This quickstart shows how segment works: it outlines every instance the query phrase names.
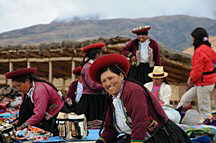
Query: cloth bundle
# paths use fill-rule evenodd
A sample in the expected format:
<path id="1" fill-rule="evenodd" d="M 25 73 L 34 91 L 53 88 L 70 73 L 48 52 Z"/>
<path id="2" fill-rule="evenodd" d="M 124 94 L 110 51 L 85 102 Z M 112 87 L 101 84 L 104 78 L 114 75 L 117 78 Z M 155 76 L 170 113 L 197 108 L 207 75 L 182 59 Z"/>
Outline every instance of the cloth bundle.
<path id="1" fill-rule="evenodd" d="M 0 142 L 4 143 L 8 143 L 12 142 L 13 129 L 14 129 L 13 125 L 3 122 L 2 122 L 0 126 Z"/>
<path id="2" fill-rule="evenodd" d="M 171 107 L 172 106 L 165 105 L 163 106 L 162 107 L 169 119 L 178 124 L 179 122 L 180 124 L 181 117 L 180 113 L 176 110 Z"/>
<path id="3" fill-rule="evenodd" d="M 65 114 L 67 113 L 62 113 L 60 112 L 57 118 L 57 122 L 59 131 L 59 136 L 63 137 L 63 138 L 68 140 L 73 139 L 80 139 L 86 137 L 88 133 L 87 128 L 87 122 L 86 118 L 84 114 L 80 115 L 78 115 L 71 113 Z"/>

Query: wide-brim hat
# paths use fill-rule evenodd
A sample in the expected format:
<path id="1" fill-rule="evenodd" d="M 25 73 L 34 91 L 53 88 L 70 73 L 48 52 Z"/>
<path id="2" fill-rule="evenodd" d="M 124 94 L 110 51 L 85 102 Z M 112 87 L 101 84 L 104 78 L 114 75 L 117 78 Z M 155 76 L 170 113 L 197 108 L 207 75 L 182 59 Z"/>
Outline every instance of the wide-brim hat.
<path id="1" fill-rule="evenodd" d="M 82 66 L 77 66 L 79 67 L 75 67 L 73 71 L 73 74 L 78 75 L 80 75 L 82 70 Z"/>
<path id="2" fill-rule="evenodd" d="M 118 66 L 124 73 L 126 76 L 129 70 L 130 66 L 128 59 L 124 56 L 119 54 L 108 54 L 110 55 L 105 55 L 100 57 L 95 60 L 97 61 L 94 61 L 90 68 L 89 73 L 92 80 L 98 83 L 101 83 L 100 78 L 100 71 L 104 68 L 109 66 L 114 65 Z"/>
<path id="3" fill-rule="evenodd" d="M 16 71 L 8 72 L 6 73 L 5 76 L 7 79 L 14 79 L 12 78 L 23 76 L 29 74 L 36 73 L 37 72 L 37 68 L 33 67 L 31 68 L 23 68 L 15 70 Z"/>
<path id="4" fill-rule="evenodd" d="M 99 43 L 94 43 L 81 48 L 81 49 L 83 52 L 87 52 L 92 49 L 102 48 L 105 47 L 105 43 L 101 42 L 97 42 Z"/>
<path id="5" fill-rule="evenodd" d="M 140 35 L 144 34 L 151 29 L 151 26 L 147 25 L 145 26 L 140 26 L 133 29 L 132 30 L 131 32 L 135 34 Z"/>
<path id="6" fill-rule="evenodd" d="M 149 73 L 148 76 L 152 78 L 159 79 L 160 78 L 164 78 L 168 76 L 168 73 L 166 72 L 164 72 L 163 66 L 154 66 L 153 72 Z"/>

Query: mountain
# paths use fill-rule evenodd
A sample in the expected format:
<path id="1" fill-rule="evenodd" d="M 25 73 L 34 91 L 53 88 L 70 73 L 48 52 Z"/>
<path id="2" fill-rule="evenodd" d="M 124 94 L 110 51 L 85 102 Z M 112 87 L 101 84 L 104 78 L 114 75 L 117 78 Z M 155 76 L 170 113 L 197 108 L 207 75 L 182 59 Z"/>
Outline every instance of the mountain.
<path id="1" fill-rule="evenodd" d="M 54 21 L 48 24 L 42 24 L 33 26 L 26 28 L 3 33 L 0 34 L 0 45 L 6 45 L 29 44 L 35 44 L 47 42 L 57 42 L 65 40 L 80 40 L 91 39 L 101 37 L 107 38 L 119 36 L 132 38 L 136 36 L 130 32 L 132 28 L 142 25 L 147 24 L 153 26 L 149 33 L 152 38 L 156 40 L 160 43 L 169 48 L 178 50 L 182 50 L 191 46 L 191 41 L 190 34 L 193 29 L 198 26 L 205 27 L 211 35 L 216 35 L 216 20 L 211 19 L 207 18 L 186 16 L 187 15 L 175 15 L 173 16 L 162 16 L 150 18 L 124 19 L 125 18 L 117 19 L 99 19 L 95 18 L 86 20 L 78 19 L 79 20 L 74 19 L 71 21 Z"/>
<path id="2" fill-rule="evenodd" d="M 216 52 L 216 36 L 210 36 L 209 39 L 210 42 L 212 47 L 213 47 Z M 191 55 L 193 55 L 194 51 L 194 47 L 190 47 L 185 49 L 181 52 Z"/>

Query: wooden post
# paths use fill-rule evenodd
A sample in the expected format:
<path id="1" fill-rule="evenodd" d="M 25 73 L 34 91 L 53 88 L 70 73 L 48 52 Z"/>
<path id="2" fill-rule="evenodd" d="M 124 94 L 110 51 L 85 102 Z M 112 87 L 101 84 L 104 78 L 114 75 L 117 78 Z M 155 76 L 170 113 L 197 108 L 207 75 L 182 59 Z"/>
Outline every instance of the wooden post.
<path id="1" fill-rule="evenodd" d="M 49 60 L 49 82 L 53 83 L 52 82 L 53 80 L 52 77 L 52 62 L 53 61 Z"/>
<path id="2" fill-rule="evenodd" d="M 27 59 L 27 68 L 30 68 L 31 67 L 29 59 Z"/>
<path id="3" fill-rule="evenodd" d="M 65 78 L 63 78 L 63 83 L 62 90 L 65 91 L 66 91 L 66 85 Z"/>
<path id="4" fill-rule="evenodd" d="M 13 64 L 10 60 L 9 65 L 9 72 L 13 71 Z"/>
<path id="5" fill-rule="evenodd" d="M 13 71 L 13 64 L 10 60 L 9 65 L 9 72 Z M 6 80 L 6 84 L 10 85 L 11 87 L 12 85 L 12 83 L 11 79 L 7 79 L 9 80 Z"/>
<path id="6" fill-rule="evenodd" d="M 74 76 L 73 72 L 72 72 L 75 67 L 75 60 L 74 62 L 72 58 L 72 63 L 71 74 L 71 78 L 73 82 L 75 80 L 75 76 Z"/>

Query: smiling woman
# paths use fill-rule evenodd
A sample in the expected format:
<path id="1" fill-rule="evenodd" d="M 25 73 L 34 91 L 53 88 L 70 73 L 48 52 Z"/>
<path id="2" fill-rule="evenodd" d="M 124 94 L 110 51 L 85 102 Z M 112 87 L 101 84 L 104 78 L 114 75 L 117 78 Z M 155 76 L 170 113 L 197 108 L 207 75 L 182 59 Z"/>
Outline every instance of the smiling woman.
<path id="1" fill-rule="evenodd" d="M 101 74 L 101 81 L 102 85 L 105 89 L 110 95 L 115 95 L 116 97 L 119 92 L 120 87 L 121 89 L 121 84 L 122 84 L 121 82 L 124 78 L 123 74 L 121 72 L 120 75 L 116 74 L 111 70 L 110 69 L 116 70 L 115 69 L 115 67 L 112 68 L 111 66 L 110 68 Z"/>
<path id="2" fill-rule="evenodd" d="M 189 143 L 191 142 L 185 132 L 174 123 L 168 119 L 161 106 L 157 99 L 153 95 L 152 97 L 147 89 L 144 86 L 126 79 L 127 74 L 130 66 L 128 60 L 124 56 L 117 54 L 111 54 L 100 57 L 91 65 L 89 73 L 92 79 L 96 82 L 102 84 L 106 92 L 110 95 L 107 101 L 106 111 L 104 124 L 101 136 L 96 142 L 97 143 L 160 143 L 178 142 L 185 143 Z"/>

